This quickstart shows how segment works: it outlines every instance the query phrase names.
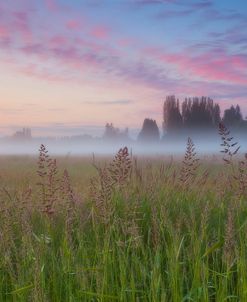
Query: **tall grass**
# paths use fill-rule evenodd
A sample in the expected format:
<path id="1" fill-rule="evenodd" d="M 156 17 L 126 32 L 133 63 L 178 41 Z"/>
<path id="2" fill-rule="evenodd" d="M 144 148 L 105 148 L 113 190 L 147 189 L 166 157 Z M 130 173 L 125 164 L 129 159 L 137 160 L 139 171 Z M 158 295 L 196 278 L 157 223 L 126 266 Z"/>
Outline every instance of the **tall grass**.
<path id="1" fill-rule="evenodd" d="M 80 159 L 68 161 L 64 169 L 58 168 L 65 165 L 61 159 L 56 161 L 50 157 L 45 147 L 41 145 L 37 168 L 31 159 L 10 160 L 1 171 L 0 212 L 0 301 L 154 301 L 247 301 L 247 256 L 246 157 L 240 160 L 234 158 L 238 151 L 227 130 L 221 126 L 220 132 L 224 149 L 224 165 L 210 164 L 202 160 L 199 162 L 193 142 L 189 138 L 185 157 L 182 162 L 138 159 L 131 156 L 126 148 L 120 150 L 112 161 L 100 160 L 92 163 L 96 171 L 89 170 L 86 161 L 78 172 L 76 168 Z"/>

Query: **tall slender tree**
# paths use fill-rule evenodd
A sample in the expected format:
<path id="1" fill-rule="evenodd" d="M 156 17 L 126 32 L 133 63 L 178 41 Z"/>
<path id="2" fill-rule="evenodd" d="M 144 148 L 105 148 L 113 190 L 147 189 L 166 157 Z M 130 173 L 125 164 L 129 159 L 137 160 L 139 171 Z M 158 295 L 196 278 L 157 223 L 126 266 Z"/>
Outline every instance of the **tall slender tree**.
<path id="1" fill-rule="evenodd" d="M 178 98 L 177 101 L 175 97 L 176 96 L 172 95 L 171 96 L 167 96 L 163 107 L 163 129 L 164 133 L 176 132 L 182 128 L 183 124 L 182 120 L 182 116 L 180 112 L 180 107 Z"/>
<path id="2" fill-rule="evenodd" d="M 184 128 L 191 128 L 196 129 L 201 128 L 208 129 L 217 127 L 220 120 L 220 109 L 219 105 L 214 103 L 212 99 L 204 97 L 199 98 L 197 97 L 187 99 L 187 97 L 182 104 L 182 116 L 183 124 Z"/>
<path id="3" fill-rule="evenodd" d="M 182 129 L 191 129 L 195 130 L 200 129 L 210 129 L 217 128 L 220 121 L 220 109 L 219 105 L 214 103 L 214 102 L 211 98 L 203 97 L 185 98 L 180 108 L 179 104 L 179 100 L 176 100 L 175 96 L 168 96 L 164 102 L 163 115 L 163 127 L 164 133 L 168 133 L 181 132 Z"/>

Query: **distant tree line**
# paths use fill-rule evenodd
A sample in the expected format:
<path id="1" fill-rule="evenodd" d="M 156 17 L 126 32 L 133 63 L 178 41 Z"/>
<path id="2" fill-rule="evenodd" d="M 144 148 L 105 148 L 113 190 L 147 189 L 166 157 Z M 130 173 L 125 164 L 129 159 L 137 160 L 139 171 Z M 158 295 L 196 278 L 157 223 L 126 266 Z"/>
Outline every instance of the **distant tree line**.
<path id="1" fill-rule="evenodd" d="M 105 130 L 103 136 L 104 139 L 109 141 L 114 140 L 128 140 L 129 138 L 128 129 L 127 127 L 124 131 L 120 131 L 120 129 L 116 127 L 111 123 L 107 123 L 105 127 Z"/>
<path id="2" fill-rule="evenodd" d="M 180 101 L 173 96 L 168 96 L 164 102 L 163 111 L 163 132 L 167 134 L 172 134 L 175 132 L 182 131 L 189 132 L 187 131 L 208 130 L 217 129 L 220 121 L 221 121 L 227 126 L 231 128 L 237 128 L 238 130 L 242 130 L 247 129 L 247 121 L 243 119 L 242 113 L 239 105 L 235 106 L 231 106 L 230 108 L 225 110 L 222 119 L 221 117 L 220 106 L 216 103 L 210 98 L 205 97 L 197 98 L 199 97 L 190 98 L 186 98 L 180 105 Z"/>
<path id="3" fill-rule="evenodd" d="M 199 131 L 201 134 L 204 131 L 212 131 L 216 132 L 218 128 L 219 122 L 223 122 L 228 127 L 234 130 L 243 131 L 247 131 L 247 120 L 244 119 L 239 105 L 233 106 L 225 110 L 221 118 L 221 112 L 219 104 L 215 103 L 210 97 L 200 97 L 186 98 L 181 102 L 173 95 L 166 97 L 163 107 L 163 121 L 162 128 L 164 137 L 168 136 L 187 135 L 194 131 Z M 137 138 L 138 141 L 143 142 L 158 142 L 160 139 L 160 133 L 156 121 L 152 119 L 146 118 L 143 123 L 142 128 Z M 111 139 L 119 138 L 120 139 L 128 139 L 128 129 L 122 132 L 111 124 L 106 124 L 104 138 Z"/>

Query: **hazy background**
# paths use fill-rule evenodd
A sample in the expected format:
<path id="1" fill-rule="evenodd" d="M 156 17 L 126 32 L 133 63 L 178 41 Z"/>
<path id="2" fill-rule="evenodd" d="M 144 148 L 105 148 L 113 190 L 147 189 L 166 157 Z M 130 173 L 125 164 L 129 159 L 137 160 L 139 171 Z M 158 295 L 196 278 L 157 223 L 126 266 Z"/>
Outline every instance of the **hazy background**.
<path id="1" fill-rule="evenodd" d="M 231 105 L 240 105 L 243 120 L 247 114 L 247 33 L 245 29 L 247 25 L 247 2 L 240 0 L 233 1 L 217 0 L 117 0 L 14 0 L 0 2 L 0 136 L 0 153 L 16 153 L 35 152 L 41 142 L 46 142 L 52 151 L 66 153 L 94 152 L 117 149 L 121 142 L 102 143 L 100 139 L 104 134 L 106 122 L 122 129 L 128 128 L 128 135 L 131 141 L 125 142 L 134 150 L 144 149 L 135 143 L 145 118 L 154 119 L 160 131 L 161 140 L 164 134 L 163 123 L 163 106 L 166 96 L 175 94 L 181 101 L 186 97 L 206 95 L 221 106 L 221 118 Z M 33 141 L 19 143 L 6 139 L 24 127 L 31 128 Z M 147 143 L 145 149 L 182 151 L 185 139 L 183 138 L 177 147 L 169 140 L 164 139 L 162 144 L 154 147 Z M 62 137 L 70 137 L 88 135 L 96 139 L 92 142 L 76 142 L 56 141 Z M 211 140 L 211 145 L 205 144 L 204 150 L 216 149 L 216 140 Z M 43 138 L 53 136 L 52 142 Z M 243 135 L 242 144 L 246 141 Z"/>

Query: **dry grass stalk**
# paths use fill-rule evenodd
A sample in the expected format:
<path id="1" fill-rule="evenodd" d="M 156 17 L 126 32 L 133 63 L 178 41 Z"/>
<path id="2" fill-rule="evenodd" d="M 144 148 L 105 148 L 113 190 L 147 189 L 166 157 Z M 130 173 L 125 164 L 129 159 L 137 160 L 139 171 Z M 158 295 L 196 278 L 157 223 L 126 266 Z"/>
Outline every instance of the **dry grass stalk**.
<path id="1" fill-rule="evenodd" d="M 59 186 L 59 180 L 57 176 L 58 174 L 56 159 L 53 159 L 49 162 L 48 167 L 48 182 L 47 186 L 48 192 L 48 203 L 47 203 L 45 212 L 48 214 L 52 214 L 54 211 L 54 207 L 55 203 L 58 199 L 57 192 L 58 194 Z"/>
<path id="2" fill-rule="evenodd" d="M 209 173 L 206 169 L 198 180 L 197 184 L 201 187 L 201 188 L 205 186 L 208 180 L 209 176 Z"/>
<path id="3" fill-rule="evenodd" d="M 18 235 L 16 231 L 20 224 L 19 215 L 19 210 L 18 205 L 15 199 L 15 196 L 12 196 L 10 192 L 4 187 L 1 191 L 2 195 L 1 197 L 2 203 L 1 201 L 0 216 L 1 220 L 0 221 L 0 251 L 2 256 L 1 263 L 8 266 L 11 274 L 15 275 L 16 264 L 13 261 L 13 255 L 17 254 L 16 245 L 16 240 L 18 239 Z"/>
<path id="4" fill-rule="evenodd" d="M 37 173 L 40 180 L 37 184 L 40 188 L 40 198 L 42 202 L 41 210 L 49 216 L 50 216 L 55 212 L 54 207 L 55 203 L 58 199 L 59 182 L 57 166 L 56 159 L 51 159 L 48 154 L 46 147 L 42 144 L 39 150 L 38 169 Z"/>
<path id="5" fill-rule="evenodd" d="M 229 206 L 227 214 L 227 219 L 225 229 L 225 239 L 223 255 L 225 261 L 228 267 L 229 267 L 233 264 L 235 255 L 235 235 L 234 216 L 234 210 L 232 206 Z"/>
<path id="6" fill-rule="evenodd" d="M 240 149 L 240 146 L 238 146 L 238 143 L 233 141 L 234 139 L 229 130 L 221 123 L 220 122 L 219 128 L 219 132 L 221 136 L 222 142 L 221 146 L 224 148 L 220 151 L 225 154 L 224 155 L 223 159 L 225 163 L 231 167 L 232 174 L 231 177 L 228 177 L 228 183 L 232 191 L 234 188 L 234 183 L 233 179 L 237 181 L 237 188 L 238 186 L 237 195 L 238 197 L 242 197 L 240 196 L 246 197 L 247 191 L 247 154 L 245 154 L 245 158 L 243 160 L 239 161 L 238 160 L 238 165 L 237 169 L 234 165 L 234 156 L 237 155 Z"/>
<path id="7" fill-rule="evenodd" d="M 71 240 L 71 236 L 73 229 L 73 225 L 75 214 L 75 208 L 76 200 L 75 195 L 72 188 L 70 178 L 67 169 L 65 169 L 63 175 L 63 177 L 61 183 L 61 190 L 62 198 L 65 204 L 66 210 L 66 229 L 69 240 Z"/>
<path id="8" fill-rule="evenodd" d="M 207 227 L 210 214 L 210 210 L 209 201 L 206 201 L 202 210 L 201 217 L 201 222 L 200 226 L 202 234 L 204 234 L 206 231 Z"/>
<path id="9" fill-rule="evenodd" d="M 221 145 L 223 148 L 221 151 L 224 155 L 223 159 L 225 163 L 229 165 L 233 165 L 233 158 L 238 152 L 240 148 L 240 146 L 238 146 L 238 143 L 233 141 L 234 139 L 233 135 L 232 137 L 230 131 L 223 123 L 219 123 L 219 133 L 222 141 Z"/>
<path id="10" fill-rule="evenodd" d="M 138 248 L 141 244 L 142 238 L 141 231 L 139 226 L 139 222 L 141 214 L 139 210 L 139 206 L 137 203 L 129 207 L 129 209 L 127 215 L 127 219 L 124 219 L 122 222 L 122 228 L 124 233 L 127 237 L 128 239 L 131 243 L 134 248 Z"/>
<path id="11" fill-rule="evenodd" d="M 20 220 L 20 225 L 22 228 L 25 234 L 27 234 L 31 235 L 31 227 L 29 222 L 33 211 L 34 211 L 32 199 L 32 189 L 30 186 L 20 194 L 22 195 L 18 197 L 17 195 L 16 200 L 16 208 L 18 208 L 18 212 Z"/>
<path id="12" fill-rule="evenodd" d="M 8 202 L 5 202 L 1 204 L 0 214 L 1 220 L 0 242 L 0 250 L 2 254 L 4 254 L 10 250 L 10 247 L 14 245 L 12 232 L 13 230 L 11 210 L 10 205 L 9 207 Z"/>
<path id="13" fill-rule="evenodd" d="M 226 174 L 227 176 L 223 175 L 223 180 L 225 179 L 225 181 L 223 181 L 223 185 L 228 185 L 226 186 L 232 190 L 233 190 L 234 180 L 236 180 L 236 174 L 237 172 L 234 165 L 234 156 L 236 156 L 240 148 L 240 146 L 238 146 L 238 143 L 234 141 L 234 137 L 232 136 L 230 131 L 223 123 L 219 123 L 219 134 L 221 138 L 221 145 L 222 149 L 220 152 L 224 154 L 223 156 L 223 160 L 225 164 L 225 165 L 229 167 L 231 171 L 231 173 Z"/>
<path id="14" fill-rule="evenodd" d="M 111 200 L 114 190 L 123 188 L 123 187 L 128 180 L 129 179 L 132 167 L 132 162 L 127 147 L 119 150 L 114 159 L 110 164 L 102 168 L 95 166 L 98 172 L 98 177 L 91 179 L 91 196 L 94 202 L 97 212 L 98 216 L 102 218 L 105 223 L 108 223 L 113 212 L 113 206 Z"/>
<path id="15" fill-rule="evenodd" d="M 134 157 L 133 164 L 133 171 L 132 175 L 133 174 L 135 178 L 138 183 L 142 183 L 143 179 L 143 175 L 141 167 L 139 166 L 137 157 Z"/>
<path id="16" fill-rule="evenodd" d="M 160 224 L 159 217 L 158 212 L 159 212 L 156 205 L 155 204 L 152 208 L 152 215 L 151 219 L 152 223 L 151 228 L 151 238 L 153 246 L 156 248 L 158 247 L 161 241 L 160 226 L 159 228 Z"/>
<path id="17" fill-rule="evenodd" d="M 235 175 L 233 175 L 233 177 L 237 182 L 237 186 L 238 186 L 237 190 L 236 195 L 238 198 L 244 197 L 245 199 L 247 196 L 247 154 L 245 154 L 245 156 L 243 160 L 238 161 L 238 168 Z"/>
<path id="18" fill-rule="evenodd" d="M 240 198 L 241 196 L 246 197 L 247 195 L 247 154 L 245 154 L 245 159 L 239 162 L 238 169 L 238 174 L 237 178 L 239 186 L 238 195 Z"/>
<path id="19" fill-rule="evenodd" d="M 191 138 L 189 136 L 187 143 L 186 151 L 185 156 L 183 161 L 183 165 L 180 174 L 180 178 L 179 178 L 182 185 L 187 188 L 194 183 L 195 178 L 196 174 L 196 170 L 198 169 L 199 165 L 199 159 L 196 157 L 195 146 Z"/>
<path id="20" fill-rule="evenodd" d="M 122 148 L 124 149 L 121 148 L 115 156 L 112 163 L 110 164 L 109 169 L 108 167 L 110 173 L 113 184 L 113 185 L 117 185 L 118 187 L 122 187 L 127 181 L 129 179 L 132 167 L 132 162 L 127 147 Z"/>
<path id="21" fill-rule="evenodd" d="M 159 178 L 161 182 L 161 183 L 170 185 L 169 184 L 173 183 L 174 182 L 170 180 L 172 180 L 174 171 L 175 171 L 174 168 L 173 161 L 174 163 L 173 156 L 171 156 L 169 161 L 166 165 L 163 163 L 161 163 L 159 171 Z"/>
<path id="22" fill-rule="evenodd" d="M 70 206 L 75 204 L 75 202 L 74 193 L 72 188 L 70 179 L 69 174 L 67 170 L 66 168 L 63 173 L 63 176 L 61 182 L 61 188 L 60 186 L 62 197 Z"/>
<path id="23" fill-rule="evenodd" d="M 91 181 L 90 190 L 90 194 L 92 198 L 93 203 L 94 203 L 97 216 L 106 224 L 109 222 L 111 216 L 113 211 L 111 201 L 113 190 L 112 182 L 108 172 L 107 168 L 98 168 L 98 177 L 92 178 Z"/>

